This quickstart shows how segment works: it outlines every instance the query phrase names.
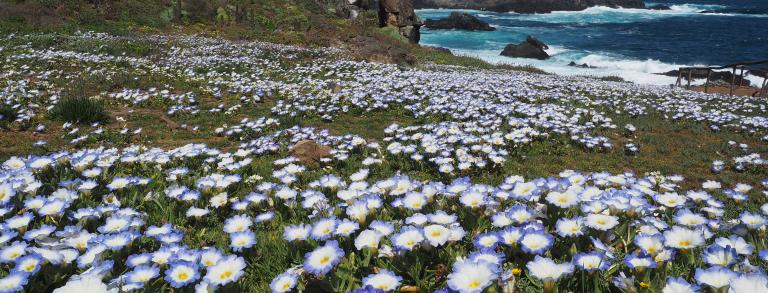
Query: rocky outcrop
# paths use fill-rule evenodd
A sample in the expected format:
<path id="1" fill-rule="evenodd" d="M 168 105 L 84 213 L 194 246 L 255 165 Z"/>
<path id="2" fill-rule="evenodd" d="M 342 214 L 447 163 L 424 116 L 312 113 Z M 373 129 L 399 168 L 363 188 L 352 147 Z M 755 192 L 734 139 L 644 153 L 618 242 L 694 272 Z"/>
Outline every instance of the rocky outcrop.
<path id="1" fill-rule="evenodd" d="M 574 61 L 571 61 L 568 65 L 568 66 L 580 68 L 596 68 L 591 66 L 586 63 L 579 64 Z"/>
<path id="2" fill-rule="evenodd" d="M 518 58 L 531 58 L 543 60 L 551 57 L 543 50 L 548 49 L 548 46 L 534 37 L 529 35 L 525 41 L 519 44 L 510 44 L 505 47 L 501 54 L 503 56 Z"/>
<path id="3" fill-rule="evenodd" d="M 720 83 L 725 84 L 730 84 L 733 79 L 734 81 L 734 76 L 731 72 L 725 71 L 713 71 L 710 77 L 710 81 L 716 84 Z M 707 70 L 694 70 L 691 75 L 691 79 L 707 79 Z M 735 84 L 743 86 L 750 86 L 750 81 L 745 78 L 743 80 L 738 73 L 735 77 Z M 661 75 L 676 77 L 678 76 L 678 70 L 674 70 L 663 73 L 657 73 Z M 687 80 L 688 75 L 686 70 L 684 71 L 682 77 L 683 80 Z"/>
<path id="4" fill-rule="evenodd" d="M 554 11 L 574 11 L 583 10 L 590 7 L 595 6 L 622 7 L 627 8 L 645 8 L 644 0 L 413 0 L 413 6 L 418 9 L 431 8 L 470 9 L 479 10 L 484 10 L 500 12 L 508 12 L 513 11 L 519 13 L 546 13 Z"/>
<path id="5" fill-rule="evenodd" d="M 652 10 L 671 10 L 671 7 L 667 5 L 659 4 L 655 4 L 657 5 L 654 5 L 647 7 L 647 9 Z"/>
<path id="6" fill-rule="evenodd" d="M 420 28 L 423 24 L 420 18 L 415 13 L 411 0 L 379 0 L 379 20 L 381 28 L 387 26 L 396 28 L 401 35 L 412 43 L 418 43 L 420 39 Z"/>
<path id="7" fill-rule="evenodd" d="M 425 21 L 424 26 L 430 29 L 454 29 L 474 31 L 493 31 L 496 29 L 487 23 L 468 13 L 452 12 L 449 17 L 441 19 L 429 19 Z"/>

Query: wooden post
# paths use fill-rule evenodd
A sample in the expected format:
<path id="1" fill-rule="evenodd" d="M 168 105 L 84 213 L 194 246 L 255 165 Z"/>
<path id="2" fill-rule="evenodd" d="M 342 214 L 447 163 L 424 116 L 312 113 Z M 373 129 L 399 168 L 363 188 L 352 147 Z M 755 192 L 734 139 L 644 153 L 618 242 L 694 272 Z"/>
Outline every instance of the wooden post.
<path id="1" fill-rule="evenodd" d="M 712 70 L 711 69 L 707 69 L 707 77 L 705 83 L 705 88 L 704 92 L 707 93 L 708 93 L 709 81 L 710 81 L 711 73 Z"/>
<path id="2" fill-rule="evenodd" d="M 732 72 L 732 78 L 730 86 L 730 91 L 729 95 L 732 96 L 733 96 L 734 90 L 735 76 L 736 70 L 736 66 L 734 66 Z"/>
<path id="3" fill-rule="evenodd" d="M 675 86 L 681 86 L 682 69 L 681 67 L 678 71 L 678 75 L 677 80 Z"/>
<path id="4" fill-rule="evenodd" d="M 693 71 L 690 67 L 688 70 L 688 77 L 687 77 L 688 79 L 686 89 L 690 90 L 692 75 L 692 71 Z"/>
<path id="5" fill-rule="evenodd" d="M 768 75 L 765 76 L 767 77 L 765 77 L 760 91 L 761 95 L 766 95 L 764 96 L 768 97 Z"/>

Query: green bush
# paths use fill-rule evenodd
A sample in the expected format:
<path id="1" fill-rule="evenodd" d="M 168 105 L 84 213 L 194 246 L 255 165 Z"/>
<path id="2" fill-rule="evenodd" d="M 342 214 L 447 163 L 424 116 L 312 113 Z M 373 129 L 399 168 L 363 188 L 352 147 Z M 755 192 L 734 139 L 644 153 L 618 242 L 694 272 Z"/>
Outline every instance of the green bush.
<path id="1" fill-rule="evenodd" d="M 0 127 L 6 127 L 6 125 L 12 122 L 17 118 L 17 114 L 15 110 L 8 106 L 0 105 Z"/>
<path id="2" fill-rule="evenodd" d="M 622 82 L 624 82 L 626 81 L 622 78 L 618 76 L 604 76 L 602 77 L 597 78 L 604 81 Z"/>
<path id="3" fill-rule="evenodd" d="M 102 100 L 84 97 L 66 97 L 59 101 L 52 110 L 52 116 L 66 122 L 87 123 L 102 122 L 107 120 L 108 116 L 106 112 L 104 103 Z"/>

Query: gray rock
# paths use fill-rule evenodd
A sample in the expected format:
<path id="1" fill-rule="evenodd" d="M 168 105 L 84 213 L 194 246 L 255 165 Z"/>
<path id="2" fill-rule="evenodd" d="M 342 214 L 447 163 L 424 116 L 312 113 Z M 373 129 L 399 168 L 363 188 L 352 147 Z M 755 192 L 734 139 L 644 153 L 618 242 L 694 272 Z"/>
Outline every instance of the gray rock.
<path id="1" fill-rule="evenodd" d="M 530 58 L 542 60 L 546 59 L 550 57 L 544 50 L 549 47 L 534 37 L 529 35 L 525 41 L 519 44 L 510 44 L 505 47 L 501 54 L 503 56 L 518 58 Z"/>
<path id="2" fill-rule="evenodd" d="M 425 21 L 425 26 L 430 29 L 455 29 L 475 31 L 494 31 L 496 29 L 487 23 L 468 13 L 452 12 L 449 17 L 442 19 L 430 19 Z"/>
<path id="3" fill-rule="evenodd" d="M 381 27 L 385 27 L 388 26 L 397 28 L 399 33 L 411 43 L 418 43 L 420 39 L 420 28 L 423 24 L 420 18 L 415 13 L 410 0 L 379 0 L 379 22 Z"/>

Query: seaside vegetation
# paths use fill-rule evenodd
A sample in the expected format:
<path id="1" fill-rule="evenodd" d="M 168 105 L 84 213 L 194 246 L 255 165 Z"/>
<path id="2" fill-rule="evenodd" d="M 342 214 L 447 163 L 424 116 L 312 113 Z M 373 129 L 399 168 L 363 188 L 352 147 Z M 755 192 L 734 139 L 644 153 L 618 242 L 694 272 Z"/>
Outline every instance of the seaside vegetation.
<path id="1" fill-rule="evenodd" d="M 155 292 L 217 289 L 224 292 L 331 292 L 432 291 L 489 292 L 695 292 L 701 288 L 733 292 L 766 284 L 762 267 L 768 264 L 766 170 L 760 155 L 767 153 L 765 111 L 758 100 L 634 85 L 615 78 L 557 77 L 530 67 L 499 65 L 408 45 L 386 30 L 376 28 L 370 13 L 354 21 L 336 19 L 309 9 L 304 1 L 227 1 L 231 4 L 248 3 L 246 16 L 237 16 L 238 6 L 191 6 L 176 19 L 172 7 L 153 1 L 123 0 L 98 10 L 85 1 L 22 1 L 14 9 L 35 6 L 73 12 L 63 22 L 37 23 L 21 14 L 4 16 L 0 22 L 0 72 L 0 200 L 3 209 L 0 242 L 0 286 L 7 291 L 52 292 L 55 288 Z M 414 68 L 370 63 L 327 45 L 332 37 L 348 38 L 350 33 L 382 37 L 413 53 L 419 62 Z M 290 156 L 290 147 L 305 138 L 332 147 L 331 155 L 311 163 Z M 309 35 L 306 29 L 329 24 L 327 36 Z"/>

